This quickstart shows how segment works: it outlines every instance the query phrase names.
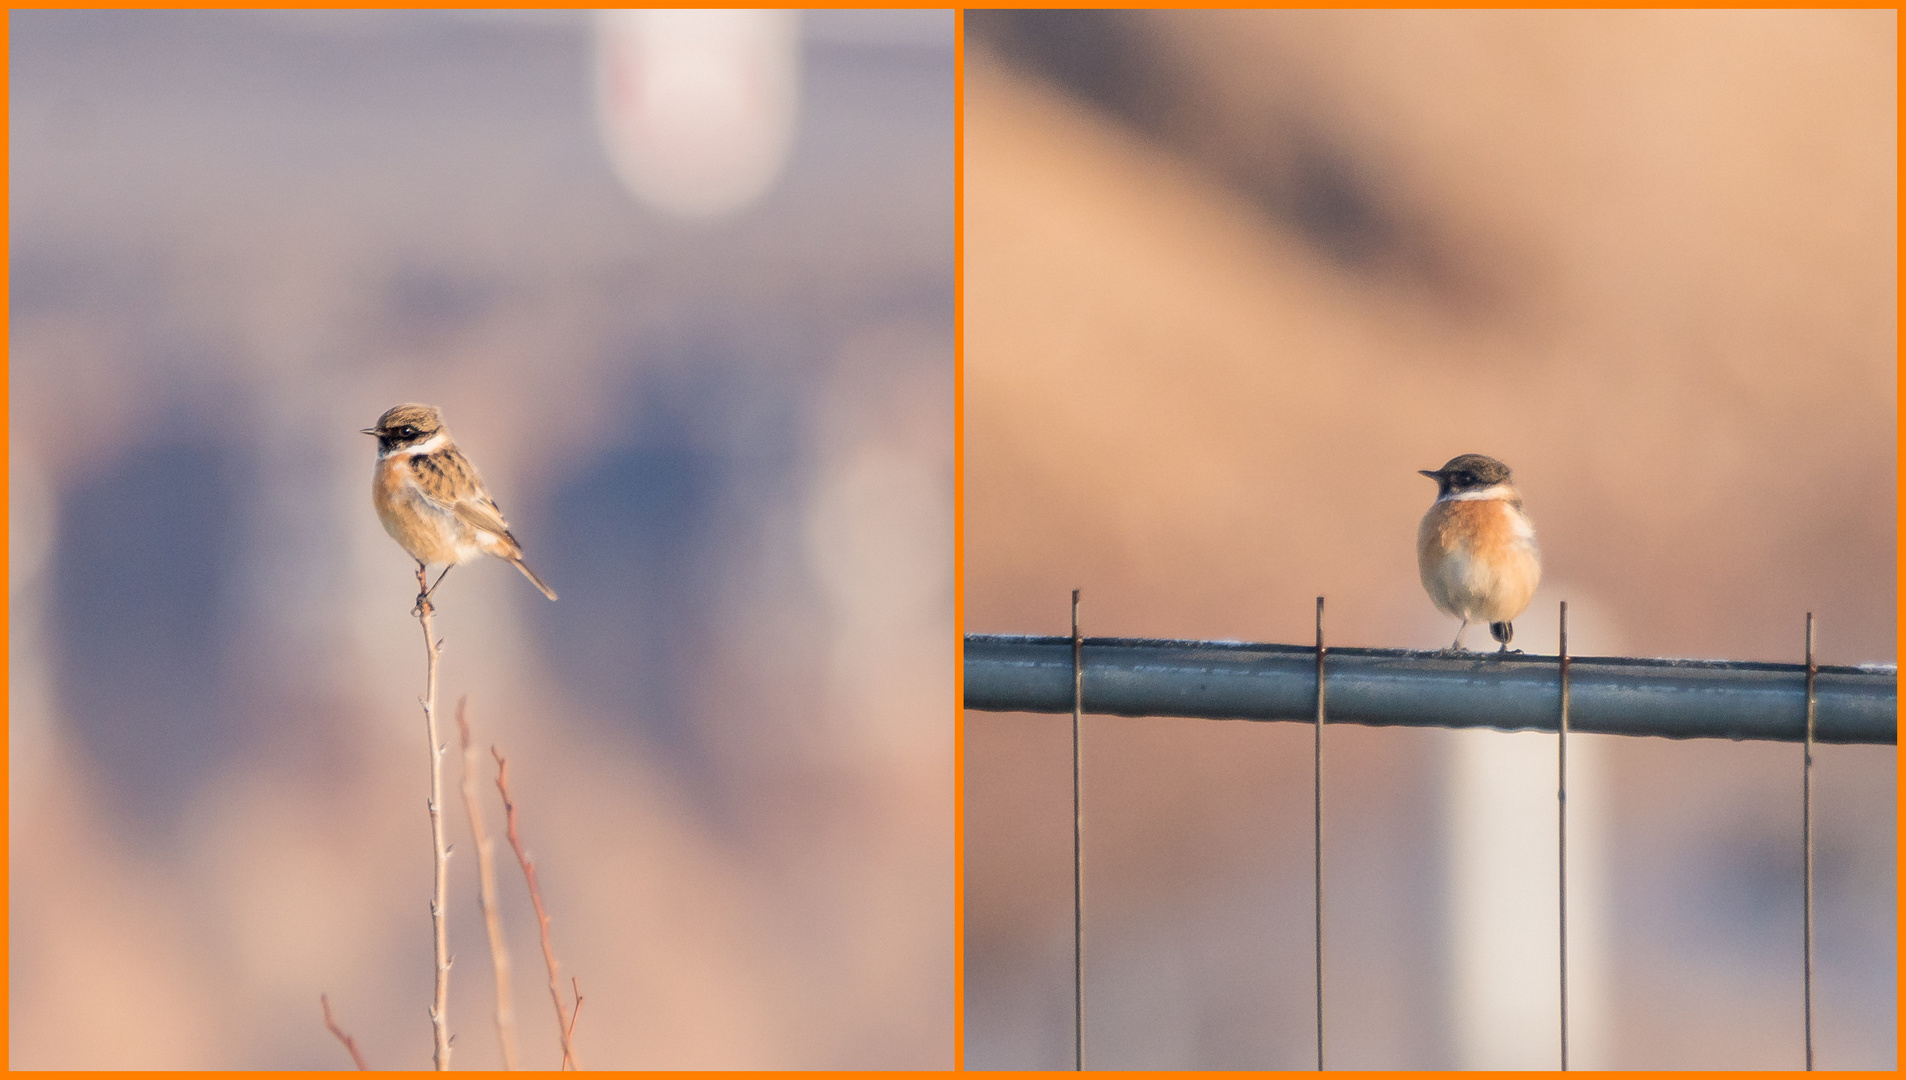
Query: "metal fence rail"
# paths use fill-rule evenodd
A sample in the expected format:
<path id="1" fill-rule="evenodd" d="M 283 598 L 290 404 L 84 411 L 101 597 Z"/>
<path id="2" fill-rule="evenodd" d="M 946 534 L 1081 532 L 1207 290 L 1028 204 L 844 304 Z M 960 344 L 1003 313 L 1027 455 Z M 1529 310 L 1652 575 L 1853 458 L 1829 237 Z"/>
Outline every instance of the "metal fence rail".
<path id="1" fill-rule="evenodd" d="M 1806 664 L 1622 658 L 1580 658 L 1567 654 L 1567 603 L 1559 606 L 1560 657 L 1325 647 L 1323 597 L 1318 598 L 1315 646 L 1081 637 L 1076 589 L 1070 638 L 970 634 L 965 640 L 965 706 L 974 710 L 1073 713 L 1075 1068 L 1083 1069 L 1085 1033 L 1080 714 L 1313 722 L 1316 1068 L 1325 1068 L 1322 754 L 1325 723 L 1556 731 L 1560 1066 L 1569 1069 L 1566 738 L 1569 731 L 1682 738 L 1720 738 L 1802 742 L 1802 802 L 1804 943 L 1802 964 L 1805 1068 L 1814 1068 L 1812 750 L 1814 742 L 1896 745 L 1896 667 L 1821 667 L 1815 663 L 1813 613 L 1806 615 Z"/>
<path id="2" fill-rule="evenodd" d="M 1802 742 L 1807 724 L 1807 665 L 1750 662 L 1570 657 L 1570 732 Z M 1315 722 L 1319 651 L 1313 646 L 1086 637 L 1082 647 L 1081 695 L 1085 711 L 1098 714 Z M 1331 647 L 1325 659 L 1330 722 L 1388 726 L 1485 727 L 1507 730 L 1558 730 L 1559 657 L 1516 654 L 1465 654 Z M 1074 706 L 1072 639 L 1065 637 L 968 635 L 965 640 L 965 706 L 976 710 L 1070 713 Z M 1896 668 L 1819 666 L 1815 683 L 1814 741 L 1825 743 L 1896 744 Z"/>

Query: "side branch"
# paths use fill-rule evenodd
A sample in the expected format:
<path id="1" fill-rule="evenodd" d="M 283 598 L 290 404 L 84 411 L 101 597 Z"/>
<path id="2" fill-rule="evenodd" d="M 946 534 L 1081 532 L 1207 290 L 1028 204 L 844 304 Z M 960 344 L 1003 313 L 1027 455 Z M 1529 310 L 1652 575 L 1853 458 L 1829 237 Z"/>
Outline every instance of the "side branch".
<path id="1" fill-rule="evenodd" d="M 492 753 L 498 764 L 497 785 L 506 808 L 506 835 L 525 876 L 539 925 L 542 949 L 548 974 L 548 988 L 557 1013 L 563 1056 L 562 1068 L 579 1069 L 572 1042 L 573 1024 L 561 994 L 557 963 L 549 937 L 549 919 L 541 897 L 533 863 L 524 850 L 518 835 L 516 809 L 507 786 L 507 761 L 493 745 Z M 580 991 L 577 987 L 578 1007 L 580 1003 Z"/>
<path id="2" fill-rule="evenodd" d="M 580 1007 L 584 999 L 581 993 L 578 978 L 572 975 L 572 987 L 574 994 L 574 1000 L 565 1036 L 566 1040 L 573 1039 L 574 1026 L 579 1018 Z"/>
<path id="3" fill-rule="evenodd" d="M 493 964 L 495 991 L 495 1024 L 505 1069 L 515 1070 L 519 1067 L 510 980 L 511 961 L 496 899 L 494 844 L 484 825 L 477 790 L 478 753 L 473 742 L 466 714 L 467 695 L 459 699 L 456 716 L 463 754 L 461 792 L 475 844 L 479 866 L 480 906 L 484 916 Z"/>
<path id="4" fill-rule="evenodd" d="M 334 1020 L 328 1002 L 328 995 L 321 993 L 320 997 L 326 1028 L 343 1044 L 359 1071 L 369 1071 L 369 1067 L 356 1045 L 354 1039 L 340 1028 Z"/>

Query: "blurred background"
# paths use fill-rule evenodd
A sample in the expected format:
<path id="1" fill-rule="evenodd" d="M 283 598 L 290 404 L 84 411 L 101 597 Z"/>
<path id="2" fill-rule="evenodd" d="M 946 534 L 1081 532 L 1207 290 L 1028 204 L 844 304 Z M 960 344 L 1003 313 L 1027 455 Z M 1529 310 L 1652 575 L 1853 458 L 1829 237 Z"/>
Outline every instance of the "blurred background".
<path id="1" fill-rule="evenodd" d="M 1532 653 L 1556 651 L 1556 601 L 1569 600 L 1575 653 L 1801 661 L 1805 612 L 1817 612 L 1822 663 L 1892 662 L 1896 654 L 1896 22 L 1893 12 L 990 12 L 966 19 L 965 631 L 1062 634 L 1078 586 L 1086 634 L 1308 643 L 1318 594 L 1335 644 L 1440 649 L 1455 633 L 1417 583 L 1413 533 L 1435 490 L 1417 471 L 1473 451 L 1510 463 L 1545 550 L 1545 582 L 1515 639 Z M 1309 1068 L 1313 1061 L 1310 733 L 1303 725 L 1088 717 L 1085 726 L 1086 1066 Z M 1554 741 L 1538 735 L 1342 727 L 1325 732 L 1326 1015 L 1332 1068 L 1555 1067 Z M 1586 1068 L 1797 1068 L 1802 1064 L 1800 747 L 1582 736 L 1570 740 L 1571 1065 Z M 966 1063 L 976 1068 L 1072 1065 L 1069 717 L 965 714 Z M 1822 1069 L 1895 1067 L 1895 750 L 1833 745 L 1816 753 L 1816 1061 Z"/>
<path id="2" fill-rule="evenodd" d="M 348 1068 L 319 1014 L 322 991 L 375 1068 L 428 1067 L 431 873 L 420 646 L 411 562 L 378 526 L 368 502 L 374 445 L 357 432 L 398 401 L 439 404 L 560 603 L 493 559 L 458 570 L 437 594 L 443 716 L 467 693 L 478 744 L 503 748 L 565 975 L 581 979 L 577 1056 L 588 1067 L 946 1067 L 953 1062 L 953 610 L 954 24 L 950 12 L 43 12 L 10 18 L 10 1064 L 16 1068 Z M 489 972 L 454 738 L 447 721 L 455 1065 L 496 1067 Z M 552 1069 L 559 1055 L 527 894 L 504 846 L 501 883 L 524 1065 Z M 488 769 L 477 782 L 493 832 L 502 824 Z"/>

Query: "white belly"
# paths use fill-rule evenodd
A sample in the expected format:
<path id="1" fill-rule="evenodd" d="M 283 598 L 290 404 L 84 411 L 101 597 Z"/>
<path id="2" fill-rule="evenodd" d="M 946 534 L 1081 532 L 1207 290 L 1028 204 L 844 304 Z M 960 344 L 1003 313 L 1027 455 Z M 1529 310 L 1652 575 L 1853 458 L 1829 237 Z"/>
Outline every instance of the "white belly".
<path id="1" fill-rule="evenodd" d="M 1516 550 L 1507 561 L 1498 558 L 1491 565 L 1460 551 L 1447 555 L 1423 574 L 1423 582 L 1435 605 L 1444 612 L 1476 623 L 1511 621 L 1528 606 L 1540 568 L 1532 551 Z"/>
<path id="2" fill-rule="evenodd" d="M 1474 622 L 1513 621 L 1529 604 L 1540 578 L 1540 563 L 1533 530 L 1526 517 L 1505 502 L 1471 503 L 1459 508 L 1442 504 L 1426 516 L 1419 542 L 1419 566 L 1421 581 L 1434 604 L 1445 613 Z M 1447 521 L 1450 515 L 1460 515 L 1467 520 Z"/>

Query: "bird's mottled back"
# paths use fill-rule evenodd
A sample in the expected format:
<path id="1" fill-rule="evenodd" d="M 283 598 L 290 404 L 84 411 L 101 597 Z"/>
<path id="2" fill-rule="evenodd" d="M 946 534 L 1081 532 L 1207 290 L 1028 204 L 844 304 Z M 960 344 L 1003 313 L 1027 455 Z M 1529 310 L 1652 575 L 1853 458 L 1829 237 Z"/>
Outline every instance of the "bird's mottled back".
<path id="1" fill-rule="evenodd" d="M 372 484 L 372 502 L 385 529 L 419 565 L 421 589 L 423 568 L 432 562 L 451 567 L 486 553 L 508 561 L 552 601 L 558 597 L 523 561 L 521 547 L 468 457 L 453 443 L 437 407 L 408 402 L 390 408 L 365 433 L 378 437 L 379 453 Z M 420 603 L 436 588 L 433 584 L 420 595 Z"/>

